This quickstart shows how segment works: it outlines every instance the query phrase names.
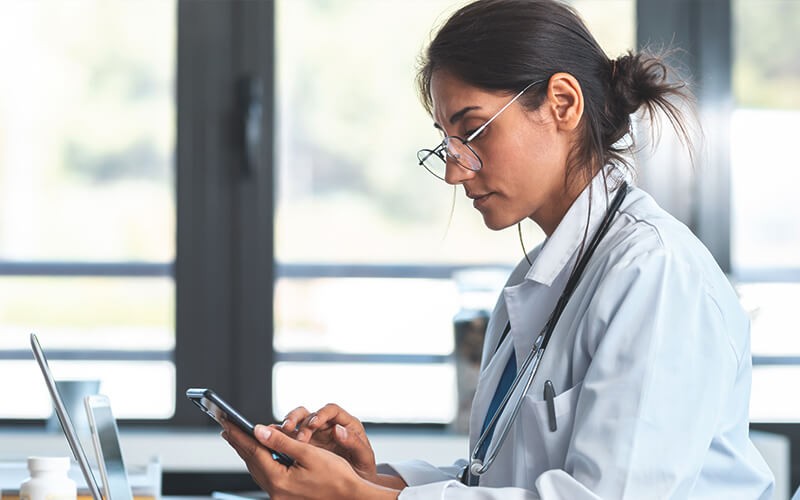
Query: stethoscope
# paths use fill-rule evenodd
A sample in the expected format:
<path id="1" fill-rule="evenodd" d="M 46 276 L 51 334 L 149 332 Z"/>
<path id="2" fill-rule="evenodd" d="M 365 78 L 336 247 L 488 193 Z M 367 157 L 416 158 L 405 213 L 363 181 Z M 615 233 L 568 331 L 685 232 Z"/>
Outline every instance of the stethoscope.
<path id="1" fill-rule="evenodd" d="M 461 481 L 468 485 L 476 485 L 479 477 L 488 471 L 495 460 L 521 408 L 522 403 L 535 378 L 541 360 L 550 338 L 560 317 L 576 287 L 587 264 L 602 239 L 608 231 L 614 218 L 628 191 L 628 184 L 624 181 L 619 187 L 600 225 L 568 279 L 564 289 L 546 323 L 534 342 L 530 351 L 489 423 L 481 434 L 473 449 L 469 463 L 461 472 Z M 493 434 L 494 427 L 516 389 L 521 382 L 524 374 L 532 366 L 531 370 L 525 383 L 522 393 L 515 403 L 510 417 L 506 422 L 492 451 L 482 461 L 479 457 L 479 451 L 484 444 Z M 510 328 L 508 324 L 497 345 L 501 345 Z"/>

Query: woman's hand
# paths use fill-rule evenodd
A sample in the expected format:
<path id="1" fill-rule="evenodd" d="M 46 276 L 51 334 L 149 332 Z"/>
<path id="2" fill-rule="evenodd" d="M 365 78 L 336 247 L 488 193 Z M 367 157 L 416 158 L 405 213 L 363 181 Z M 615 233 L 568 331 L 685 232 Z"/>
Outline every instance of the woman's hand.
<path id="1" fill-rule="evenodd" d="M 292 436 L 299 441 L 311 444 L 329 451 L 347 460 L 355 471 L 363 478 L 371 482 L 380 482 L 377 476 L 374 452 L 361 422 L 337 405 L 333 404 L 328 404 L 313 414 L 302 406 L 290 412 L 284 420 L 281 428 L 287 435 Z"/>
<path id="2" fill-rule="evenodd" d="M 304 499 L 348 499 L 357 498 L 381 500 L 386 499 L 396 499 L 399 492 L 369 482 L 358 476 L 344 459 L 328 451 L 294 439 L 282 433 L 274 426 L 257 425 L 255 429 L 256 441 L 234 425 L 225 424 L 223 436 L 231 445 L 245 462 L 252 477 L 260 487 L 269 493 L 272 500 Z M 295 461 L 294 465 L 287 467 L 274 460 L 268 448 L 291 455 Z"/>

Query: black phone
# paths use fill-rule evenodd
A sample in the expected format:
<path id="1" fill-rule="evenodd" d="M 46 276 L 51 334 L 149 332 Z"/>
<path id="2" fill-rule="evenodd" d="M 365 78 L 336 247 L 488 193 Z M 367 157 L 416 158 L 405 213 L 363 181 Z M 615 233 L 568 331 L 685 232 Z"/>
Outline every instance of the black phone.
<path id="1" fill-rule="evenodd" d="M 232 422 L 238 427 L 249 435 L 254 438 L 254 425 L 212 390 L 207 388 L 191 388 L 186 390 L 186 396 L 205 413 L 220 424 L 224 421 Z M 289 466 L 294 465 L 294 459 L 284 453 L 278 452 L 268 448 L 275 460 L 284 465 Z"/>

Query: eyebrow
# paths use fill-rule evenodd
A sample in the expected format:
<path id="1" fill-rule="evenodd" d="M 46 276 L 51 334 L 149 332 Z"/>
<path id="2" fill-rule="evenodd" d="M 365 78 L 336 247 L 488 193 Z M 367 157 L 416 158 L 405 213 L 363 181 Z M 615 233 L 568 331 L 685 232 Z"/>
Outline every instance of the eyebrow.
<path id="1" fill-rule="evenodd" d="M 449 120 L 450 124 L 454 124 L 462 119 L 464 115 L 470 111 L 480 109 L 482 108 L 479 106 L 466 106 L 452 115 Z M 438 123 L 434 123 L 434 127 L 438 129 L 442 130 L 442 128 Z"/>

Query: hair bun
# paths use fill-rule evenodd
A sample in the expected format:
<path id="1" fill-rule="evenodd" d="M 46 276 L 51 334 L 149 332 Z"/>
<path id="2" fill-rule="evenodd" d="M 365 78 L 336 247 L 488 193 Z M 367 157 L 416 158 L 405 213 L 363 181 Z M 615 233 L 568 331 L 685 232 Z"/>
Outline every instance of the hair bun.
<path id="1" fill-rule="evenodd" d="M 612 70 L 611 81 L 612 95 L 617 105 L 617 111 L 625 115 L 629 115 L 636 112 L 643 105 L 643 100 L 640 92 L 642 73 L 639 67 L 639 56 L 628 52 L 628 53 L 612 61 Z"/>
<path id="2" fill-rule="evenodd" d="M 619 111 L 627 115 L 634 113 L 644 105 L 651 103 L 661 98 L 665 90 L 679 87 L 683 85 L 669 85 L 668 80 L 668 69 L 660 57 L 642 53 L 634 53 L 630 51 L 611 62 L 611 83 L 612 95 Z"/>

